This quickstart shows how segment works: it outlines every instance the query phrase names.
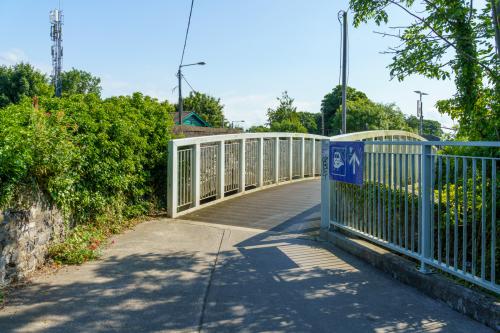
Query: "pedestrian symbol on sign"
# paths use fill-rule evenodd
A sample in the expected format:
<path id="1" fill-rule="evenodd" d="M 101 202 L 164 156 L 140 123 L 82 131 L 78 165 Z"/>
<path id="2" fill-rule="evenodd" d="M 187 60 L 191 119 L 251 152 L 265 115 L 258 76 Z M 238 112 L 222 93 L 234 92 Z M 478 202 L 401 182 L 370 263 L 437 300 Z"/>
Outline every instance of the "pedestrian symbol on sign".
<path id="1" fill-rule="evenodd" d="M 332 173 L 339 176 L 345 176 L 346 170 L 346 151 L 344 147 L 336 147 L 333 151 L 333 168 Z"/>
<path id="2" fill-rule="evenodd" d="M 364 143 L 358 141 L 356 142 L 330 142 L 330 177 L 332 180 L 361 185 L 363 184 L 363 167 L 364 147 Z"/>

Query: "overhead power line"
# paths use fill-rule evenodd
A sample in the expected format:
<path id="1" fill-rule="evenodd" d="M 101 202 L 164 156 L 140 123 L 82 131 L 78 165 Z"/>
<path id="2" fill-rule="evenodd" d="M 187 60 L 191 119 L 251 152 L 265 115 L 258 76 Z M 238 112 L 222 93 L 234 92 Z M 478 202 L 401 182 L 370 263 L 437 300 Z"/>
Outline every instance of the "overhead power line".
<path id="1" fill-rule="evenodd" d="M 186 48 L 189 31 L 193 8 L 194 4 L 194 0 L 192 0 L 191 3 L 189 15 L 186 31 L 184 43 L 181 59 L 180 64 L 181 65 L 183 64 L 183 60 Z"/>
<path id="2" fill-rule="evenodd" d="M 183 74 L 182 73 L 182 77 L 189 87 L 190 87 L 192 91 L 196 93 L 197 92 L 187 80 Z"/>

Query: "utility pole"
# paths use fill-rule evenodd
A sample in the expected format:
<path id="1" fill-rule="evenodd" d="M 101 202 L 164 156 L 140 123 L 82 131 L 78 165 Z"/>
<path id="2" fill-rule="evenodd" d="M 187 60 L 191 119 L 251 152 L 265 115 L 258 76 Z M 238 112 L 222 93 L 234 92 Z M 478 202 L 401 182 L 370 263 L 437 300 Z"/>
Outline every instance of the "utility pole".
<path id="1" fill-rule="evenodd" d="M 181 89 L 182 83 L 182 77 L 181 66 L 179 66 L 178 73 L 177 72 L 178 80 L 178 109 L 179 121 L 179 125 L 182 125 L 183 104 L 182 93 L 182 87 Z"/>
<path id="2" fill-rule="evenodd" d="M 423 111 L 422 96 L 424 95 L 428 95 L 428 94 L 424 92 L 417 90 L 419 91 L 413 91 L 418 94 L 419 94 L 419 100 L 417 100 L 417 117 L 420 118 L 419 131 L 419 135 L 423 136 Z"/>
<path id="3" fill-rule="evenodd" d="M 324 116 L 324 110 L 321 110 L 321 131 L 323 136 L 325 136 L 325 131 Z"/>
<path id="4" fill-rule="evenodd" d="M 198 63 L 186 64 L 180 64 L 178 70 L 177 74 L 178 80 L 178 90 L 179 94 L 178 101 L 179 125 L 182 125 L 183 103 L 182 92 L 182 78 L 183 78 L 181 69 L 184 67 L 199 65 L 203 65 L 202 66 L 206 64 L 205 62 L 196 62 Z"/>
<path id="5" fill-rule="evenodd" d="M 342 69 L 342 134 L 347 134 L 346 117 L 346 101 L 347 79 L 347 36 L 348 32 L 347 31 L 348 27 L 347 20 L 347 12 L 343 10 L 343 36 Z"/>

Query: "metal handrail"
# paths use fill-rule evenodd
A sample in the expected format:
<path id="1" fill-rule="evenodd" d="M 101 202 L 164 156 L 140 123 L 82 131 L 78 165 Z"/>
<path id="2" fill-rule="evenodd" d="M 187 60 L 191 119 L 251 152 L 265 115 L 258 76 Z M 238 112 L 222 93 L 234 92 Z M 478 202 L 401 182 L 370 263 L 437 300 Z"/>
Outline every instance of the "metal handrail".
<path id="1" fill-rule="evenodd" d="M 192 211 L 204 206 L 267 187 L 315 177 L 319 175 L 320 147 L 320 140 L 328 138 L 320 135 L 296 133 L 266 133 L 245 133 L 196 137 L 170 140 L 169 147 L 167 212 L 170 217 L 175 217 Z"/>
<path id="2" fill-rule="evenodd" d="M 428 141 L 412 133 L 398 133 L 396 138 L 401 139 L 407 134 L 410 141 L 400 141 L 386 140 L 395 133 L 374 131 L 370 133 L 356 133 L 334 137 L 323 141 L 322 156 L 322 218 L 321 227 L 326 230 L 333 226 L 420 261 L 420 272 L 426 273 L 436 269 L 500 294 L 497 247 L 500 229 L 497 225 L 500 219 L 496 206 L 497 194 L 497 171 L 500 158 L 488 156 L 467 156 L 447 154 L 440 154 L 436 147 L 478 147 L 496 149 L 500 146 L 500 142 L 442 142 Z M 352 141 L 361 140 L 365 141 L 363 186 L 360 186 L 329 180 L 329 160 L 328 147 L 331 141 Z"/>

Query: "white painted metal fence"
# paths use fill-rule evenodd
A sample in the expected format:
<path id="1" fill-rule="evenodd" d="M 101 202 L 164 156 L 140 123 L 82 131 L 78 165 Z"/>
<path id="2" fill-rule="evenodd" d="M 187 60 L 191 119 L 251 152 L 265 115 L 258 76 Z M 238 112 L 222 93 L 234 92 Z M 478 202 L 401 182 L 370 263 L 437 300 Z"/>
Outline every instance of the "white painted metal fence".
<path id="1" fill-rule="evenodd" d="M 331 141 L 365 141 L 364 168 L 364 179 L 362 187 L 330 180 L 328 174 L 328 156 L 325 157 L 322 179 L 322 228 L 339 228 L 400 253 L 419 260 L 421 272 L 429 272 L 432 267 L 500 294 L 500 260 L 499 249 L 500 215 L 497 209 L 498 192 L 499 142 L 438 142 L 416 141 L 422 138 L 409 133 L 388 131 L 383 132 L 375 131 L 333 137 L 323 143 L 328 146 Z M 445 147 L 458 146 L 464 150 L 463 155 L 448 155 Z"/>
<path id="2" fill-rule="evenodd" d="M 241 194 L 260 189 L 265 187 L 318 176 L 321 170 L 318 164 L 321 158 L 321 140 L 326 137 L 316 135 L 289 133 L 247 133 L 243 134 L 220 135 L 172 140 L 169 144 L 168 205 L 168 216 L 173 217 L 192 211 L 209 203 L 220 201 L 227 197 Z"/>

